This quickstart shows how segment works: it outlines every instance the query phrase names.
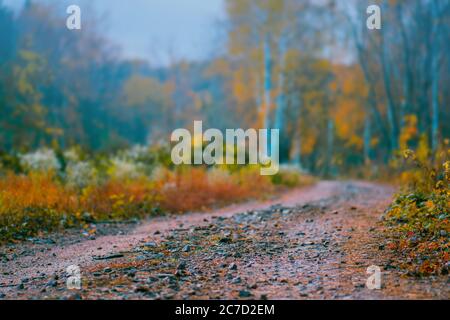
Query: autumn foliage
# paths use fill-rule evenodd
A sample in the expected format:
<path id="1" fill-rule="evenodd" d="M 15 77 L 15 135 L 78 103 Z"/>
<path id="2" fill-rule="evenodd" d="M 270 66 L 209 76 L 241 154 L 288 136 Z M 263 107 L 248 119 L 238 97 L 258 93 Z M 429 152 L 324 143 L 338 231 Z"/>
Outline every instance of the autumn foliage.
<path id="1" fill-rule="evenodd" d="M 172 168 L 166 165 L 165 156 L 156 157 L 155 150 L 144 148 L 135 148 L 127 151 L 119 152 L 119 156 L 108 156 L 103 159 L 86 159 L 82 161 L 72 152 L 64 152 L 63 161 L 58 159 L 52 150 L 42 150 L 21 156 L 17 167 L 19 172 L 14 173 L 9 169 L 0 170 L 0 241 L 26 238 L 44 232 L 70 227 L 82 227 L 96 221 L 117 221 L 168 213 L 177 214 L 214 208 L 250 199 L 259 199 L 269 196 L 281 188 L 293 187 L 313 183 L 313 179 L 296 171 L 281 170 L 279 175 L 273 177 L 261 176 L 259 166 L 244 166 L 239 168 L 215 167 L 180 167 Z M 66 167 L 61 167 L 60 162 L 64 162 Z"/>
<path id="2" fill-rule="evenodd" d="M 405 255 L 403 266 L 411 275 L 448 274 L 450 257 L 450 150 L 444 149 L 436 154 L 434 161 L 423 158 L 418 154 L 410 150 L 404 151 L 404 159 L 408 169 L 402 173 L 402 181 L 407 183 L 405 188 L 397 197 L 388 210 L 385 217 L 390 232 L 394 238 L 390 246 L 400 254 Z"/>

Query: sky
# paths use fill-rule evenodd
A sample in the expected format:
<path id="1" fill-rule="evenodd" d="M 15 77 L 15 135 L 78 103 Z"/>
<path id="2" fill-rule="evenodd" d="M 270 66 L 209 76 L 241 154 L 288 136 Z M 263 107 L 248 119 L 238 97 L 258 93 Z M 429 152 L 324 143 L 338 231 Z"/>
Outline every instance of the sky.
<path id="1" fill-rule="evenodd" d="M 220 44 L 217 43 L 217 27 L 220 21 L 224 16 L 224 0 L 89 0 L 33 0 L 37 2 L 44 2 L 56 7 L 65 14 L 64 5 L 79 4 L 83 15 L 87 16 L 95 12 L 96 17 L 101 17 L 102 24 L 108 38 L 122 47 L 123 55 L 128 58 L 141 58 L 150 60 L 151 64 L 162 65 L 169 63 L 170 59 L 202 60 L 211 55 Z M 3 3 L 17 10 L 22 6 L 25 0 L 3 0 Z"/>

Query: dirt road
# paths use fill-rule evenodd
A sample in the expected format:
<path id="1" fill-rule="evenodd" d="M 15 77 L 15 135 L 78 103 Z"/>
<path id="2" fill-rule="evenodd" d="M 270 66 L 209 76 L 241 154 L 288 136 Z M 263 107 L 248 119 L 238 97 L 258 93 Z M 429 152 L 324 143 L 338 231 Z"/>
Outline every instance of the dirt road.
<path id="1" fill-rule="evenodd" d="M 23 243 L 0 247 L 0 298 L 7 299 L 57 299 L 61 298 L 82 299 L 108 298 L 113 299 L 266 299 L 450 299 L 449 277 L 419 279 L 404 277 L 397 266 L 396 256 L 385 247 L 380 218 L 391 200 L 394 191 L 391 187 L 361 182 L 325 182 L 308 188 L 292 191 L 274 200 L 237 205 L 209 213 L 195 213 L 182 216 L 156 218 L 133 224 L 109 224 L 97 225 L 95 235 L 82 236 L 76 231 Z M 66 268 L 71 265 L 80 266 L 82 290 L 68 290 L 66 286 L 67 277 Z M 381 290 L 370 290 L 366 287 L 367 267 L 373 265 L 380 266 L 382 285 Z"/>

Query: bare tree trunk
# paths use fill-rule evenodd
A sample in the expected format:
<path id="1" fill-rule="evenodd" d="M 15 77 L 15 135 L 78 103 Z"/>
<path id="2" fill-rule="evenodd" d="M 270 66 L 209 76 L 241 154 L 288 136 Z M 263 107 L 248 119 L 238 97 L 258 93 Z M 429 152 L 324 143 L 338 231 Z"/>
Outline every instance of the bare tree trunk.
<path id="1" fill-rule="evenodd" d="M 432 98 L 432 148 L 434 152 L 438 149 L 439 139 L 439 77 L 439 67 L 434 65 L 439 65 L 437 61 L 433 61 L 432 90 L 432 95 L 431 100 Z M 433 60 L 439 60 L 436 56 Z"/>
<path id="2" fill-rule="evenodd" d="M 272 103 L 271 99 L 272 91 L 272 58 L 270 42 L 269 35 L 266 35 L 264 43 L 264 103 L 265 107 L 264 114 L 264 127 L 268 129 L 270 128 L 270 114 Z"/>
<path id="3" fill-rule="evenodd" d="M 365 115 L 364 132 L 364 161 L 365 165 L 369 165 L 371 162 L 371 142 L 372 138 L 371 125 L 371 117 L 369 111 L 367 110 Z"/>
<path id="4" fill-rule="evenodd" d="M 332 117 L 328 117 L 327 126 L 327 143 L 326 160 L 325 176 L 330 176 L 332 173 L 332 159 L 334 143 L 334 121 Z"/>
<path id="5" fill-rule="evenodd" d="M 270 129 L 271 125 L 270 118 L 272 102 L 271 100 L 272 90 L 272 54 L 271 50 L 270 37 L 267 33 L 264 39 L 264 107 L 263 122 L 263 126 L 267 131 L 266 143 L 262 143 L 263 147 L 261 149 L 262 155 L 269 155 L 268 150 L 269 152 L 270 148 L 266 149 L 267 146 L 270 145 Z"/>
<path id="6" fill-rule="evenodd" d="M 284 116 L 286 100 L 285 97 L 285 77 L 286 55 L 286 38 L 282 35 L 280 40 L 279 47 L 279 65 L 280 71 L 279 69 L 278 88 L 278 94 L 276 104 L 275 117 L 274 128 L 280 130 L 280 136 L 282 136 L 282 131 L 284 127 Z M 273 143 L 278 143 L 275 147 L 279 149 L 279 144 L 279 140 Z"/>
<path id="7" fill-rule="evenodd" d="M 410 113 L 413 108 L 412 103 L 413 105 L 413 80 L 414 82 L 412 67 L 411 58 L 411 54 L 410 41 L 407 32 L 406 33 L 407 27 L 405 25 L 402 14 L 403 10 L 403 2 L 397 5 L 396 11 L 397 19 L 400 25 L 400 33 L 402 41 L 403 47 L 403 60 L 404 70 L 402 82 L 403 98 L 401 105 L 400 116 L 400 133 L 404 126 L 405 116 Z"/>
<path id="8" fill-rule="evenodd" d="M 368 101 L 371 112 L 375 119 L 376 124 L 385 138 L 389 139 L 389 134 L 377 105 L 377 96 L 376 91 L 374 85 L 375 82 L 371 75 L 371 74 L 366 55 L 367 51 L 359 35 L 358 30 L 358 23 L 354 22 L 350 16 L 346 16 L 350 24 L 351 31 L 357 54 L 357 58 L 363 72 L 364 78 L 369 91 L 368 96 Z"/>
<path id="9" fill-rule="evenodd" d="M 382 31 L 381 40 L 381 59 L 383 78 L 383 82 L 386 94 L 387 100 L 387 114 L 389 126 L 390 131 L 389 132 L 391 151 L 398 149 L 398 136 L 399 136 L 396 116 L 395 111 L 395 102 L 392 91 L 392 87 L 390 71 L 390 67 L 388 53 L 388 49 L 386 45 L 385 32 L 386 27 L 383 27 Z"/>
<path id="10" fill-rule="evenodd" d="M 293 104 L 296 111 L 295 114 L 295 122 L 296 124 L 295 128 L 295 132 L 292 143 L 291 158 L 291 163 L 301 168 L 302 166 L 301 152 L 302 148 L 301 131 L 301 107 L 302 109 L 301 98 L 300 100 L 296 94 L 294 100 Z"/>
<path id="11" fill-rule="evenodd" d="M 431 133 L 432 149 L 435 153 L 438 148 L 439 142 L 439 92 L 440 70 L 440 44 L 438 20 L 439 20 L 440 16 L 436 2 L 432 2 L 431 6 L 431 12 L 433 25 L 432 30 L 432 39 L 431 54 L 432 58 L 431 67 L 431 103 L 432 107 L 431 124 Z"/>

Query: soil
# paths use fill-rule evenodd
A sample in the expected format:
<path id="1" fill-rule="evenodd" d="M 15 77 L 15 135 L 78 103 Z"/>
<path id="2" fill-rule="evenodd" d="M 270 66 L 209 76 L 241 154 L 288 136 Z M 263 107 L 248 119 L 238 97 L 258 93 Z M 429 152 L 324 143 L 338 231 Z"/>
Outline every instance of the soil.
<path id="1" fill-rule="evenodd" d="M 82 234 L 76 230 L 0 247 L 0 299 L 450 299 L 449 276 L 418 278 L 407 277 L 399 267 L 398 257 L 385 246 L 389 240 L 384 235 L 381 217 L 392 199 L 395 189 L 390 186 L 358 181 L 322 181 L 313 186 L 290 191 L 272 200 L 239 204 L 210 212 L 153 218 L 139 222 L 99 224 L 92 226 L 93 234 Z M 67 266 L 77 265 L 81 272 L 81 290 L 68 290 L 66 283 L 68 277 Z M 371 266 L 379 266 L 381 274 L 381 288 L 370 290 L 365 283 L 371 275 L 367 270 Z"/>

